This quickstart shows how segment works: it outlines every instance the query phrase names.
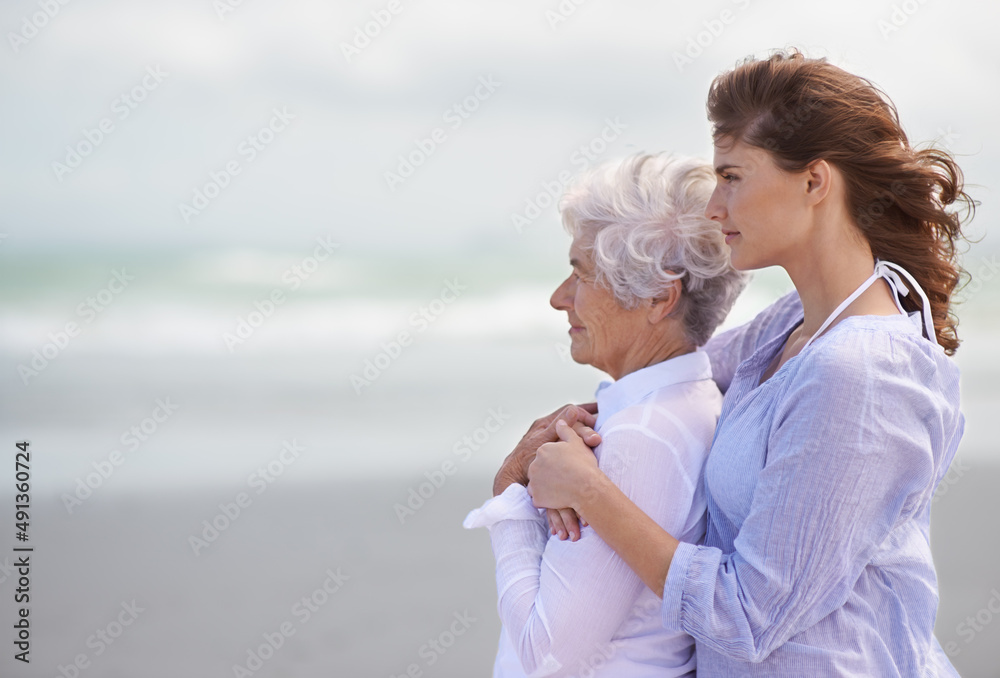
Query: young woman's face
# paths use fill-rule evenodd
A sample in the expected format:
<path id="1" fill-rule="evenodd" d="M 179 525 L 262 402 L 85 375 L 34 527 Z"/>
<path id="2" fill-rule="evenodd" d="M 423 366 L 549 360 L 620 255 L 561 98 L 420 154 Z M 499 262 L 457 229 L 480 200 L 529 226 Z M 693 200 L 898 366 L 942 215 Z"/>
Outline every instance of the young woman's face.
<path id="1" fill-rule="evenodd" d="M 733 266 L 741 271 L 781 264 L 801 246 L 805 231 L 806 208 L 805 193 L 808 188 L 808 173 L 789 173 L 778 167 L 768 151 L 723 137 L 716 143 L 714 157 L 717 179 L 717 185 L 706 208 L 706 216 L 719 223 L 730 247 Z"/>

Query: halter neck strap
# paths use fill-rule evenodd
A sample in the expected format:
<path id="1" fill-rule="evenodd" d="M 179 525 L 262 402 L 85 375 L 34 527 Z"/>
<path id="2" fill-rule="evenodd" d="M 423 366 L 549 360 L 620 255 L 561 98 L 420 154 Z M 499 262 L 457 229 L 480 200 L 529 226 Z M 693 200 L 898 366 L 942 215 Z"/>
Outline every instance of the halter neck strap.
<path id="1" fill-rule="evenodd" d="M 891 262 L 876 259 L 872 275 L 841 303 L 810 338 L 800 352 L 805 350 L 815 339 L 821 335 L 846 308 L 880 278 L 884 278 L 892 291 L 893 300 L 901 314 L 907 314 L 898 297 L 909 295 L 910 290 L 900 275 L 901 273 L 917 293 L 921 301 L 921 313 L 927 338 L 938 346 L 931 315 L 931 308 L 929 300 L 924 291 L 910 273 L 900 266 Z"/>

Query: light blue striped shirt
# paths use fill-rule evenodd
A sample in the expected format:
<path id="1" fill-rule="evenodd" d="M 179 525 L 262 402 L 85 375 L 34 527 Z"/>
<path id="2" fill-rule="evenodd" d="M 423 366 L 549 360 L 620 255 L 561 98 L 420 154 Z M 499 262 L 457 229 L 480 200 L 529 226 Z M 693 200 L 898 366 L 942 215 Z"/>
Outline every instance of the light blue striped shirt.
<path id="1" fill-rule="evenodd" d="M 760 378 L 802 317 L 801 301 L 793 291 L 745 326 L 721 334 L 707 345 L 717 383 L 726 393 L 705 476 L 709 520 L 704 545 L 680 544 L 666 578 L 662 609 L 665 628 L 685 631 L 696 639 L 698 676 L 957 676 L 933 635 L 938 600 L 936 576 L 928 539 L 932 495 L 954 457 L 965 423 L 959 409 L 959 370 L 940 348 L 923 337 L 920 316 L 851 316 L 839 322 L 759 386 Z"/>

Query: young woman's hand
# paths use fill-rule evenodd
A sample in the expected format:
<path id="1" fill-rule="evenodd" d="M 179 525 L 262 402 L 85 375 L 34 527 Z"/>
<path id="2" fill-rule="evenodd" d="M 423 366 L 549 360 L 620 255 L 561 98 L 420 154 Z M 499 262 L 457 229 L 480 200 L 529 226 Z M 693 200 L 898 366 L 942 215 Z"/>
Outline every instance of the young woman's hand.
<path id="1" fill-rule="evenodd" d="M 565 420 L 557 420 L 555 429 L 560 441 L 545 443 L 538 448 L 534 459 L 528 469 L 528 491 L 536 507 L 554 509 L 571 508 L 580 516 L 580 506 L 595 478 L 601 475 L 595 455 L 581 436 Z M 561 512 L 560 518 L 565 518 Z"/>
<path id="2" fill-rule="evenodd" d="M 560 440 L 556 430 L 556 422 L 561 420 L 567 423 L 585 443 L 596 447 L 601 441 L 600 435 L 593 430 L 596 420 L 596 402 L 582 405 L 567 405 L 547 416 L 535 421 L 512 452 L 508 455 L 494 479 L 493 496 L 499 495 L 512 483 L 527 485 L 528 481 L 527 470 L 534 458 L 536 452 L 541 445 Z"/>

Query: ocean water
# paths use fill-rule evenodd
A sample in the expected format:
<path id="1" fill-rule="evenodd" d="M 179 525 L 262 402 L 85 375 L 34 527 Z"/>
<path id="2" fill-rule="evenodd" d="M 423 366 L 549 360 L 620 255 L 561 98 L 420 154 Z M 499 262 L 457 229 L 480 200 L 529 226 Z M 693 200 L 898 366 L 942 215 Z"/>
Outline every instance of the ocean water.
<path id="1" fill-rule="evenodd" d="M 118 448 L 125 460 L 107 488 L 177 483 L 226 484 L 275 452 L 285 440 L 295 438 L 310 449 L 295 469 L 312 477 L 342 478 L 419 471 L 440 462 L 497 407 L 507 415 L 499 431 L 460 458 L 464 468 L 490 470 L 534 418 L 568 401 L 586 401 L 605 375 L 569 359 L 565 315 L 548 306 L 548 297 L 563 273 L 563 262 L 519 261 L 515 269 L 501 256 L 428 262 L 382 261 L 336 254 L 306 274 L 301 256 L 238 252 L 167 257 L 122 257 L 116 261 L 9 261 L 3 272 L 0 320 L 0 365 L 4 377 L 0 425 L 11 435 L 29 438 L 45 450 L 47 469 L 36 478 L 40 490 L 60 492 L 91 470 L 94 463 Z M 994 352 L 1000 332 L 998 284 L 986 281 L 960 309 L 962 347 L 955 358 L 963 371 L 963 406 L 968 426 L 960 453 L 971 462 L 1000 464 L 996 425 L 1000 360 Z M 725 325 L 742 323 L 791 287 L 781 272 L 759 272 Z M 127 431 L 150 416 L 163 398 L 177 410 L 141 437 Z M 108 286 L 116 271 L 128 281 L 121 283 Z M 67 323 L 76 324 L 77 336 L 67 335 Z"/>

